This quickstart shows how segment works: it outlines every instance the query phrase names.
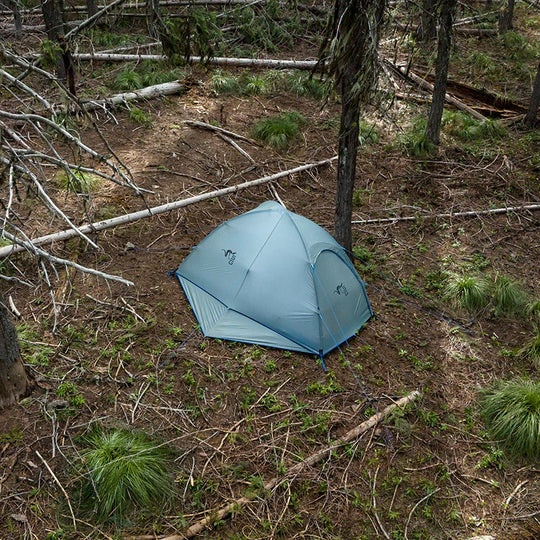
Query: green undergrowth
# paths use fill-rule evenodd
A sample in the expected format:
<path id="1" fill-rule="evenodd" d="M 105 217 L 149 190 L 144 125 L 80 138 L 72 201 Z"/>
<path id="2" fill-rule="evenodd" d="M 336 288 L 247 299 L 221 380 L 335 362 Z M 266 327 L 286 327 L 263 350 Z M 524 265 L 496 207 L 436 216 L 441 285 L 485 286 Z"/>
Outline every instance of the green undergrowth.
<path id="1" fill-rule="evenodd" d="M 256 122 L 252 129 L 252 136 L 277 150 L 285 150 L 300 133 L 301 129 L 306 123 L 305 117 L 299 113 L 293 111 L 291 112 L 285 112 L 278 115 L 262 119 Z"/>
<path id="2" fill-rule="evenodd" d="M 480 401 L 480 410 L 492 439 L 513 455 L 531 459 L 540 459 L 540 382 L 523 379 L 513 381 L 500 381 L 491 388 L 484 391 Z"/>
<path id="3" fill-rule="evenodd" d="M 60 170 L 55 177 L 55 182 L 58 186 L 62 190 L 78 194 L 87 194 L 97 192 L 103 184 L 103 181 L 101 177 L 95 174 L 88 172 L 72 170 L 70 175 L 65 170 Z"/>
<path id="4" fill-rule="evenodd" d="M 184 78 L 184 71 L 178 67 L 172 67 L 165 62 L 158 62 L 149 61 L 134 65 L 128 64 L 122 68 L 111 85 L 114 90 L 121 91 L 128 91 L 140 89 L 146 87 L 182 79 Z"/>
<path id="5" fill-rule="evenodd" d="M 261 73 L 244 70 L 240 75 L 218 69 L 214 71 L 211 77 L 211 83 L 212 91 L 217 95 L 233 94 L 238 95 L 264 95 L 283 92 L 289 92 L 298 96 L 307 96 L 319 100 L 324 99 L 328 94 L 329 89 L 327 84 L 318 77 L 295 71 L 281 71 L 273 70 Z"/>

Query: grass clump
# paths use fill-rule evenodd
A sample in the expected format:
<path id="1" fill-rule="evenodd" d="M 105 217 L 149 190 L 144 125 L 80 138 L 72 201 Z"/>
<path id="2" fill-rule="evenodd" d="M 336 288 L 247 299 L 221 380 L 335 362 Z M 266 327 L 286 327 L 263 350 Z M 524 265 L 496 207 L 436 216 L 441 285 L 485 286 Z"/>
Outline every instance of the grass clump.
<path id="1" fill-rule="evenodd" d="M 540 326 L 535 326 L 533 333 L 533 337 L 528 341 L 520 351 L 520 355 L 525 358 L 529 360 L 534 364 L 537 369 L 540 369 Z"/>
<path id="2" fill-rule="evenodd" d="M 229 94 L 239 93 L 241 88 L 238 77 L 236 77 L 221 70 L 216 70 L 211 78 L 211 83 L 212 89 L 216 95 Z"/>
<path id="3" fill-rule="evenodd" d="M 464 308 L 471 313 L 475 314 L 488 305 L 490 301 L 490 286 L 489 281 L 479 276 L 467 275 L 453 274 L 449 274 L 444 291 L 444 297 L 452 303 L 456 307 Z"/>
<path id="4" fill-rule="evenodd" d="M 492 291 L 493 303 L 495 315 L 520 316 L 526 311 L 527 301 L 527 295 L 520 283 L 504 275 L 497 274 L 493 280 Z"/>
<path id="5" fill-rule="evenodd" d="M 322 79 L 313 77 L 313 76 L 295 72 L 296 73 L 288 73 L 285 77 L 285 88 L 299 96 L 308 96 L 318 100 L 322 100 L 328 95 L 329 89 L 328 84 L 323 81 Z"/>
<path id="6" fill-rule="evenodd" d="M 278 150 L 285 150 L 298 135 L 302 126 L 306 123 L 305 117 L 297 112 L 286 112 L 275 116 L 259 120 L 252 129 L 252 136 L 259 140 Z"/>
<path id="7" fill-rule="evenodd" d="M 420 157 L 431 155 L 436 152 L 436 145 L 427 140 L 425 132 L 426 130 L 426 118 L 417 118 L 409 128 L 400 136 L 400 142 L 409 156 Z"/>
<path id="8" fill-rule="evenodd" d="M 491 389 L 484 391 L 480 404 L 481 412 L 491 437 L 497 441 L 511 453 L 525 458 L 536 459 L 540 458 L 540 383 L 524 379 L 512 381 L 501 381 Z"/>
<path id="9" fill-rule="evenodd" d="M 136 107 L 132 107 L 129 112 L 129 118 L 134 122 L 142 125 L 146 127 L 150 127 L 153 124 L 152 117 L 150 114 Z"/>
<path id="10" fill-rule="evenodd" d="M 85 468 L 84 481 L 80 493 L 80 508 L 91 513 L 93 518 L 100 522 L 110 521 L 120 523 L 134 516 L 136 512 L 157 511 L 170 501 L 173 492 L 172 487 L 170 452 L 165 446 L 158 444 L 146 435 L 126 430 L 105 431 L 97 428 L 85 438 L 86 448 L 81 454 Z"/>
<path id="11" fill-rule="evenodd" d="M 452 111 L 448 110 L 443 113 L 442 125 L 445 132 L 463 141 L 483 141 L 486 139 L 495 139 L 503 137 L 506 133 L 504 127 L 499 123 L 488 119 L 483 121 L 479 121 L 468 114 L 460 111 Z"/>

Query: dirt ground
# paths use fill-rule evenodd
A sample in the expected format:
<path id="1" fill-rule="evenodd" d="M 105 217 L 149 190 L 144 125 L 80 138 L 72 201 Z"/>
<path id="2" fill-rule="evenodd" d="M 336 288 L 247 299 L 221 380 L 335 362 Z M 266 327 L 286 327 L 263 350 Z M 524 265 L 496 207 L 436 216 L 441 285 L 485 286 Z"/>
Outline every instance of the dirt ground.
<path id="1" fill-rule="evenodd" d="M 397 101 L 389 114 L 367 111 L 381 139 L 362 148 L 358 160 L 354 214 L 356 220 L 408 216 L 416 219 L 354 225 L 354 243 L 363 261 L 356 261 L 376 317 L 356 336 L 324 358 L 328 373 L 311 355 L 205 338 L 177 280 L 168 276 L 197 244 L 220 223 L 279 196 L 287 207 L 333 232 L 336 169 L 330 164 L 265 185 L 216 198 L 95 234 L 100 250 L 89 248 L 77 239 L 55 244 L 53 252 L 134 282 L 133 288 L 70 270 L 60 270 L 51 292 L 37 274 L 35 262 L 24 254 L 12 259 L 15 275 L 29 276 L 36 288 L 1 283 L 22 314 L 18 324 L 26 365 L 36 383 L 30 396 L 0 415 L 0 538 L 156 538 L 181 531 L 227 503 L 257 489 L 257 497 L 238 512 L 202 533 L 205 538 L 462 539 L 489 533 L 499 539 L 532 540 L 540 536 L 540 481 L 538 464 L 508 459 L 489 438 L 477 410 L 479 390 L 500 379 L 538 375 L 533 366 L 516 353 L 530 336 L 531 321 L 482 315 L 473 320 L 442 298 L 443 272 L 502 273 L 519 280 L 532 296 L 538 298 L 540 221 L 538 211 L 434 219 L 435 214 L 532 204 L 540 198 L 538 135 L 511 124 L 507 136 L 487 145 L 466 144 L 446 134 L 435 157 L 410 158 L 396 141 L 405 128 L 399 121 L 421 106 Z M 131 121 L 125 111 L 116 111 L 100 128 L 119 158 L 129 167 L 138 186 L 153 191 L 141 197 L 118 186 L 104 183 L 87 205 L 89 219 L 99 220 L 196 195 L 336 155 L 340 104 L 284 94 L 257 96 L 215 96 L 207 72 L 194 68 L 188 92 L 143 104 L 153 121 L 149 128 Z M 137 515 L 120 530 L 80 517 L 75 531 L 66 498 L 75 499 L 79 478 L 75 472 L 82 436 L 92 423 L 144 431 L 169 444 L 175 453 L 175 502 L 161 515 Z M 308 123 L 295 143 L 282 154 L 260 144 L 237 141 L 253 161 L 211 131 L 185 125 L 185 119 L 215 124 L 249 138 L 255 120 L 290 109 L 304 114 Z M 267 493 L 260 487 L 396 400 L 417 389 L 423 397 L 414 405 Z M 26 207 L 38 234 L 56 230 L 58 221 L 45 221 L 37 208 Z M 57 196 L 81 220 L 77 196 L 58 191 Z M 99 148 L 99 138 L 88 128 L 84 139 Z"/>

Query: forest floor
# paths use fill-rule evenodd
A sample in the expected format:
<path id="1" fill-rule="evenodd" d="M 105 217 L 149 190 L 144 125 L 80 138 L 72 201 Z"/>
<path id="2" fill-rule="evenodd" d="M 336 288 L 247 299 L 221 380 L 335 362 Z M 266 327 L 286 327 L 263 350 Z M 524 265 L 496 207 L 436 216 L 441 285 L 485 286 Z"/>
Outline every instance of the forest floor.
<path id="1" fill-rule="evenodd" d="M 531 321 L 484 312 L 474 319 L 451 305 L 441 294 L 448 272 L 510 276 L 538 299 L 540 213 L 528 212 L 436 218 L 436 214 L 520 206 L 540 201 L 538 133 L 508 121 L 504 132 L 464 141 L 456 118 L 447 121 L 439 150 L 428 158 L 408 155 L 403 144 L 415 116 L 425 115 L 426 107 L 404 98 L 383 112 L 369 109 L 363 117 L 365 142 L 358 157 L 354 202 L 354 220 L 396 217 L 396 221 L 353 225 L 357 270 L 365 282 L 375 316 L 358 335 L 325 357 L 326 373 L 316 356 L 203 337 L 178 280 L 167 276 L 207 234 L 225 221 L 279 195 L 286 207 L 333 232 L 336 169 L 333 165 L 290 176 L 268 185 L 250 188 L 96 234 L 99 250 L 88 249 L 79 239 L 56 244 L 53 252 L 134 282 L 132 287 L 63 269 L 52 292 L 35 276 L 35 289 L 17 285 L 4 288 L 22 314 L 18 326 L 25 362 L 36 383 L 32 394 L 2 414 L 0 421 L 0 538 L 155 538 L 181 531 L 228 502 L 259 489 L 253 502 L 201 535 L 208 538 L 462 539 L 488 533 L 499 539 L 531 540 L 540 537 L 540 468 L 507 456 L 488 435 L 477 408 L 479 391 L 499 380 L 538 376 L 533 365 L 517 353 L 531 336 Z M 151 117 L 147 125 L 138 124 L 126 110 L 114 111 L 114 117 L 100 118 L 100 129 L 120 159 L 131 169 L 137 185 L 153 191 L 142 198 L 118 186 L 102 183 L 87 203 L 88 217 L 94 221 L 181 199 L 336 155 L 340 107 L 333 98 L 325 105 L 314 98 L 283 92 L 261 95 L 219 94 L 213 90 L 211 73 L 193 67 L 186 93 L 136 105 Z M 161 515 L 138 515 L 120 528 L 80 518 L 75 532 L 65 495 L 75 498 L 79 479 L 77 466 L 85 432 L 96 422 L 105 426 L 140 430 L 168 443 L 173 450 L 176 499 Z M 207 122 L 251 138 L 251 128 L 258 118 L 292 110 L 307 118 L 301 134 L 285 152 L 238 140 L 253 162 L 214 133 L 184 124 L 185 119 Z M 267 493 L 260 488 L 265 482 L 325 446 L 390 403 L 417 389 L 423 398 L 348 445 Z M 57 230 L 29 201 L 26 208 L 36 235 Z M 36 262 L 23 254 L 4 264 L 32 279 Z M 56 195 L 78 220 L 80 196 L 58 189 Z M 512 100 L 525 103 L 531 85 L 512 88 Z M 89 127 L 79 126 L 84 140 L 99 147 L 99 139 Z M 413 221 L 398 221 L 399 216 L 415 216 Z"/>

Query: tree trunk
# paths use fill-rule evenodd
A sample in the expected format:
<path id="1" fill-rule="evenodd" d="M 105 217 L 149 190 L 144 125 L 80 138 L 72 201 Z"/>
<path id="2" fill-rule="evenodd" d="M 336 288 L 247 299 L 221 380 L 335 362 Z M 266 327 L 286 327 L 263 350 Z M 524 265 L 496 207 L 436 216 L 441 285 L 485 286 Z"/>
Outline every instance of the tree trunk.
<path id="1" fill-rule="evenodd" d="M 159 31 L 157 26 L 159 14 L 159 0 L 146 0 L 146 9 L 147 25 L 149 33 L 154 39 L 159 39 Z"/>
<path id="2" fill-rule="evenodd" d="M 348 77 L 342 80 L 342 108 L 339 138 L 339 153 L 337 179 L 337 186 L 334 236 L 337 242 L 350 253 L 352 252 L 352 234 L 351 230 L 352 210 L 352 201 L 354 186 L 358 145 L 360 100 L 353 92 L 354 80 Z"/>
<path id="3" fill-rule="evenodd" d="M 20 350 L 16 331 L 10 317 L 9 311 L 4 303 L 2 295 L 0 293 L 0 408 L 6 407 L 14 403 L 29 392 L 30 388 L 30 384 L 25 371 L 20 354 Z"/>
<path id="4" fill-rule="evenodd" d="M 22 20 L 21 16 L 20 7 L 18 0 L 8 0 L 8 4 L 11 4 L 11 8 L 13 12 L 15 30 L 15 34 L 17 37 L 21 35 L 22 29 Z"/>
<path id="5" fill-rule="evenodd" d="M 97 0 L 86 0 L 87 11 L 88 17 L 91 17 L 97 13 L 98 9 L 98 7 Z"/>
<path id="6" fill-rule="evenodd" d="M 446 91 L 448 71 L 451 48 L 451 37 L 453 18 L 455 12 L 457 0 L 442 0 L 438 41 L 438 45 L 435 74 L 435 81 L 432 100 L 425 133 L 426 141 L 431 144 L 438 145 L 440 141 L 440 129 Z"/>
<path id="7" fill-rule="evenodd" d="M 503 34 L 513 28 L 513 16 L 514 10 L 515 0 L 503 0 L 502 5 L 502 9 L 499 14 L 499 33 Z"/>
<path id="8" fill-rule="evenodd" d="M 534 129 L 536 123 L 537 113 L 540 103 L 540 63 L 539 63 L 530 101 L 529 108 L 524 121 L 527 126 Z"/>
<path id="9" fill-rule="evenodd" d="M 65 34 L 62 12 L 58 3 L 57 0 L 41 0 L 41 6 L 45 24 L 48 39 L 54 43 L 58 43 L 59 37 Z M 66 81 L 67 74 L 62 53 L 59 47 L 55 54 L 56 64 L 56 73 L 59 78 Z"/>
<path id="10" fill-rule="evenodd" d="M 420 8 L 421 10 L 420 19 L 420 23 L 416 31 L 416 35 L 419 42 L 426 44 L 430 42 L 436 38 L 437 31 L 436 18 L 436 6 L 434 0 L 422 0 Z"/>

